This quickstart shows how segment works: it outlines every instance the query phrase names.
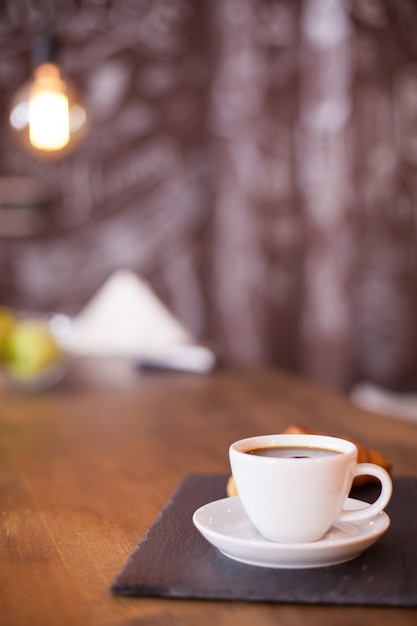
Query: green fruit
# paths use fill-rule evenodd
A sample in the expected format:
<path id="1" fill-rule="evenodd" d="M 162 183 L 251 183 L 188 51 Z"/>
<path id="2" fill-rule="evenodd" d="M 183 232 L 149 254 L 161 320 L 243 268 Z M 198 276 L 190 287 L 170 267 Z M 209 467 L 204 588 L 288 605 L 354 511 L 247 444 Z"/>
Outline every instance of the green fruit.
<path id="1" fill-rule="evenodd" d="M 15 317 L 13 311 L 5 307 L 0 306 L 0 359 L 2 358 L 4 349 L 4 345 L 7 337 L 11 331 L 15 323 Z"/>
<path id="2" fill-rule="evenodd" d="M 29 319 L 16 322 L 12 330 L 6 335 L 3 352 L 3 359 L 5 364 L 12 373 L 19 376 L 27 376 L 39 374 L 49 366 L 55 363 L 59 360 L 61 354 L 60 349 L 53 336 L 49 331 L 45 324 L 39 321 Z"/>

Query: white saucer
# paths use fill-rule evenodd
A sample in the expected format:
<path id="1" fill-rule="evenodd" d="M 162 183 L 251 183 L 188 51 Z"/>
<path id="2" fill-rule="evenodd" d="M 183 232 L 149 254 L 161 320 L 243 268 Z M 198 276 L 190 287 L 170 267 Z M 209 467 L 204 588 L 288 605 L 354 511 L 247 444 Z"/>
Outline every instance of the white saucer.
<path id="1" fill-rule="evenodd" d="M 390 520 L 386 513 L 382 512 L 369 520 L 352 523 L 335 523 L 324 537 L 319 541 L 301 544 L 297 543 L 286 544 L 272 542 L 262 537 L 250 521 L 245 512 L 238 497 L 230 497 L 206 504 L 194 512 L 193 521 L 196 527 L 208 541 L 229 558 L 247 564 L 271 568 L 298 569 L 323 567 L 346 562 L 358 556 L 375 542 L 389 528 Z M 350 510 L 367 507 L 368 504 L 359 500 L 348 498 L 345 504 L 345 509 Z"/>

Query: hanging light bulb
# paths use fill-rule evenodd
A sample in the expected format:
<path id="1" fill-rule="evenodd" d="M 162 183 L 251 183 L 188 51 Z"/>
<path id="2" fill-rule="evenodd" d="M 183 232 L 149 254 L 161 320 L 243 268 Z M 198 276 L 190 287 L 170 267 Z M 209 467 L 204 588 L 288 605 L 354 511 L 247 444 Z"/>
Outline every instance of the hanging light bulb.
<path id="1" fill-rule="evenodd" d="M 31 144 L 35 149 L 51 151 L 63 149 L 70 141 L 69 107 L 65 84 L 61 79 L 59 68 L 51 63 L 44 63 L 35 70 L 34 79 L 30 87 L 29 100 L 29 139 Z"/>
<path id="2" fill-rule="evenodd" d="M 66 155 L 76 147 L 85 134 L 88 122 L 87 112 L 77 91 L 74 86 L 62 77 L 59 67 L 54 61 L 52 47 L 52 39 L 43 37 L 34 50 L 35 67 L 32 79 L 18 90 L 11 104 L 9 120 L 12 129 L 24 148 L 31 153 L 41 157 L 50 159 L 59 158 Z"/>

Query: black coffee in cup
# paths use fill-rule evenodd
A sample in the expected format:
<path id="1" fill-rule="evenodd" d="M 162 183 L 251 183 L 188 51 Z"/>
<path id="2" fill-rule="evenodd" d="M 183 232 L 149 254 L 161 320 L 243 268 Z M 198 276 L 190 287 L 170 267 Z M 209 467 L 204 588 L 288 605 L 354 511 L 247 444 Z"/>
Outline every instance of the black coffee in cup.
<path id="1" fill-rule="evenodd" d="M 309 458 L 326 457 L 341 454 L 340 451 L 328 448 L 293 446 L 270 446 L 266 447 L 260 447 L 247 450 L 245 452 L 252 455 L 265 457 L 280 458 L 292 458 L 296 459 L 305 458 Z"/>

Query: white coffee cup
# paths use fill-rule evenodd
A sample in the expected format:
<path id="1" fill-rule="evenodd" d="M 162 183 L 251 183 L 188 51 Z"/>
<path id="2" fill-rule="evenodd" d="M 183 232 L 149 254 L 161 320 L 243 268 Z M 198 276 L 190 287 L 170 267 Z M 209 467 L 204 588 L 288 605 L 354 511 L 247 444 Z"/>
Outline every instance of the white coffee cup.
<path id="1" fill-rule="evenodd" d="M 392 496 L 392 482 L 388 473 L 380 466 L 369 463 L 357 464 L 357 446 L 348 440 L 328 436 L 305 434 L 277 434 L 251 437 L 237 441 L 230 446 L 229 455 L 232 472 L 238 495 L 247 514 L 254 525 L 265 538 L 275 542 L 295 543 L 312 542 L 322 538 L 334 522 L 355 522 L 372 518 L 384 509 Z M 381 483 L 381 493 L 375 502 L 367 507 L 356 510 L 344 511 L 343 507 L 355 477 L 362 475 L 374 476 Z M 285 454 L 290 456 L 259 456 L 260 449 L 279 450 L 279 455 Z"/>

